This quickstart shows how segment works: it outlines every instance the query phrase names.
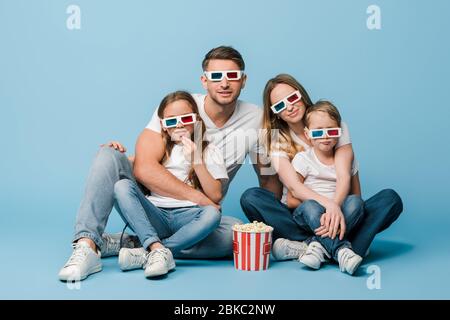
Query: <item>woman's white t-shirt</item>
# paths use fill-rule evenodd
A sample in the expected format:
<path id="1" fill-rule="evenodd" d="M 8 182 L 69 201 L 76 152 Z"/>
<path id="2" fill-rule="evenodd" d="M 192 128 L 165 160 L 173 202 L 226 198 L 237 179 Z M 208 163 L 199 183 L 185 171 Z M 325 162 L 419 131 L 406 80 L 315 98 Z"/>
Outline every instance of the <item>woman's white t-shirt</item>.
<path id="1" fill-rule="evenodd" d="M 204 162 L 207 169 L 213 178 L 217 180 L 221 180 L 222 184 L 226 183 L 228 179 L 227 169 L 220 151 L 214 144 L 210 143 L 204 152 Z M 170 158 L 162 165 L 171 173 L 180 180 L 189 184 L 186 180 L 187 180 L 191 167 L 191 163 L 184 157 L 182 144 L 175 144 L 172 150 Z M 185 200 L 180 200 L 160 195 L 153 192 L 146 198 L 158 207 L 169 208 L 194 206 L 198 204 Z"/>
<path id="2" fill-rule="evenodd" d="M 342 130 L 341 135 L 338 140 L 338 142 L 335 147 L 335 149 L 348 144 L 351 144 L 351 140 L 349 130 L 347 125 L 345 122 L 341 122 L 341 126 Z M 290 130 L 290 135 L 294 142 L 296 144 L 302 147 L 306 151 L 313 148 L 298 137 L 294 131 Z M 288 154 L 284 151 L 280 150 L 272 151 L 270 155 L 271 159 L 278 157 L 289 158 Z M 282 203 L 286 204 L 287 200 L 287 193 L 288 189 L 283 185 L 283 193 L 281 201 Z"/>

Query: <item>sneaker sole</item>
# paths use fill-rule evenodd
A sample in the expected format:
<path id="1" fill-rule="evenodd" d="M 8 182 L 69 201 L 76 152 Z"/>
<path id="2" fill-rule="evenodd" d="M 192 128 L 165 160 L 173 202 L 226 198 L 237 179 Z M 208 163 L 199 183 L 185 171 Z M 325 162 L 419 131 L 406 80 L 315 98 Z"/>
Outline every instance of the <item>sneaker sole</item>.
<path id="1" fill-rule="evenodd" d="M 161 276 L 167 274 L 172 270 L 175 269 L 175 264 L 174 264 L 170 266 L 169 267 L 167 271 L 168 272 L 157 272 L 149 274 L 144 273 L 146 278 L 149 278 Z"/>
<path id="2" fill-rule="evenodd" d="M 321 265 L 318 266 L 310 264 L 304 261 L 303 261 L 300 257 L 299 262 L 308 267 L 312 269 L 316 270 L 320 269 Z"/>
<path id="3" fill-rule="evenodd" d="M 100 265 L 96 267 L 95 267 L 87 272 L 85 274 L 81 275 L 80 279 L 68 279 L 67 277 L 63 277 L 59 276 L 59 280 L 62 281 L 66 282 L 69 281 L 80 281 L 84 280 L 89 276 L 95 273 L 102 271 L 102 266 Z"/>

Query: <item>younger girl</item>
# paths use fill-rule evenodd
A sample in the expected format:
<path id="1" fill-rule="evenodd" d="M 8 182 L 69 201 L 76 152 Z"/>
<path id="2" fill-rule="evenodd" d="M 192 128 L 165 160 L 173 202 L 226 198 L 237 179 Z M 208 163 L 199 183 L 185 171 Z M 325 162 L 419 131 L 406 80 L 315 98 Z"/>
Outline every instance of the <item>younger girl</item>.
<path id="1" fill-rule="evenodd" d="M 162 275 L 175 268 L 172 252 L 177 252 L 191 247 L 208 236 L 219 225 L 221 218 L 219 205 L 202 207 L 190 201 L 166 197 L 155 193 L 145 195 L 136 182 L 128 179 L 122 179 L 115 184 L 115 196 L 119 213 L 135 232 L 144 248 L 130 249 L 122 248 L 119 254 L 119 263 L 123 271 L 139 267 L 145 268 L 145 277 L 153 277 Z M 217 205 L 222 199 L 222 182 L 228 179 L 226 168 L 221 153 L 214 145 L 202 140 L 204 136 L 205 127 L 198 113 L 196 102 L 188 92 L 178 91 L 165 96 L 158 109 L 158 115 L 161 120 L 162 133 L 165 145 L 165 152 L 162 156 L 161 163 L 176 177 L 192 187 L 200 190 Z"/>
<path id="2" fill-rule="evenodd" d="M 336 191 L 335 147 L 341 134 L 341 117 L 336 107 L 328 101 L 320 101 L 308 109 L 304 117 L 305 127 L 304 135 L 312 146 L 309 150 L 297 153 L 292 162 L 294 169 L 298 172 L 300 181 L 313 191 L 329 199 L 333 199 Z M 327 258 L 332 258 L 339 263 L 341 271 L 353 274 L 363 259 L 353 252 L 351 244 L 346 238 L 342 240 L 338 238 L 322 237 L 314 235 L 305 241 L 309 244 L 305 254 L 300 257 L 299 261 L 310 268 L 319 269 L 322 262 Z M 322 221 L 326 209 L 314 200 L 307 200 L 302 203 L 288 192 L 287 199 L 288 207 L 294 209 L 293 218 L 299 226 L 313 233 L 318 232 L 324 228 Z M 342 210 L 346 225 L 347 235 L 360 222 L 363 215 L 363 202 L 360 196 L 359 189 L 350 190 L 350 194 L 345 199 L 342 205 Z M 358 170 L 354 162 L 352 168 L 352 186 L 358 185 L 356 174 Z"/>

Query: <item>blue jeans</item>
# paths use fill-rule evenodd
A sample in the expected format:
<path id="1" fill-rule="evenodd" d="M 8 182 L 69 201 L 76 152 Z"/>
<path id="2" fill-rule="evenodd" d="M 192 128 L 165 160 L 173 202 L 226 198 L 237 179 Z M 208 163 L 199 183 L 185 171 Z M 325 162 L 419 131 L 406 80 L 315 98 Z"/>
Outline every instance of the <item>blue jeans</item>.
<path id="1" fill-rule="evenodd" d="M 300 227 L 307 230 L 310 234 L 314 234 L 314 230 L 320 227 L 320 219 L 322 215 L 327 210 L 315 200 L 307 200 L 297 207 L 293 212 L 293 219 Z M 364 211 L 363 205 L 364 205 L 363 201 L 360 196 L 350 195 L 344 201 L 342 205 L 342 212 L 344 216 L 346 225 L 346 235 L 349 234 L 359 223 L 362 219 Z M 337 262 L 338 250 L 345 248 L 352 248 L 351 244 L 347 239 L 347 235 L 341 241 L 337 235 L 334 240 L 329 237 L 322 238 L 322 237 L 314 235 L 306 241 L 308 244 L 313 241 L 319 242 L 332 257 Z"/>
<path id="2" fill-rule="evenodd" d="M 184 249 L 189 248 L 202 240 L 219 226 L 221 218 L 221 214 L 219 210 L 212 206 L 199 207 L 199 206 L 172 208 L 160 208 L 155 206 L 147 199 L 138 186 L 136 182 L 128 179 L 123 179 L 115 183 L 114 190 L 115 197 L 117 204 L 117 209 L 122 218 L 131 228 L 135 232 L 144 248 L 147 249 L 153 242 L 159 242 L 169 249 L 175 254 Z"/>
<path id="3" fill-rule="evenodd" d="M 300 227 L 294 220 L 291 210 L 277 199 L 273 193 L 262 188 L 257 187 L 246 190 L 242 195 L 240 200 L 242 209 L 247 217 L 250 221 L 259 220 L 274 227 L 273 236 L 275 241 L 278 238 L 284 238 L 299 241 L 304 241 L 312 236 L 308 231 Z M 398 194 L 392 189 L 384 189 L 364 202 L 364 214 L 362 220 L 356 228 L 348 234 L 347 239 L 351 242 L 354 252 L 363 257 L 376 235 L 389 227 L 399 216 L 403 209 L 402 201 Z"/>
<path id="4" fill-rule="evenodd" d="M 114 186 L 119 180 L 126 179 L 135 181 L 130 163 L 124 154 L 110 147 L 102 147 L 97 154 L 92 165 L 88 176 L 84 195 L 76 217 L 75 230 L 73 241 L 76 241 L 81 238 L 88 238 L 95 242 L 98 247 L 102 247 L 102 240 L 101 236 L 104 232 L 107 222 L 109 216 L 115 203 L 114 192 Z M 179 255 L 180 258 L 197 258 L 202 259 L 228 257 L 232 257 L 232 225 L 242 222 L 234 217 L 223 216 L 219 226 L 203 240 L 192 247 L 182 251 Z"/>

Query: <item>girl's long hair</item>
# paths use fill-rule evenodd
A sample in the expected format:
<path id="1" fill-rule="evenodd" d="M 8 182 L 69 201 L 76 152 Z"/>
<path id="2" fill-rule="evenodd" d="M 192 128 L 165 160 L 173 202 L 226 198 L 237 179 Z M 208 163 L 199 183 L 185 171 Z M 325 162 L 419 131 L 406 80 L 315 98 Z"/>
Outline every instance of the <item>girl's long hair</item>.
<path id="1" fill-rule="evenodd" d="M 273 151 L 283 151 L 287 153 L 291 161 L 297 152 L 303 151 L 303 147 L 296 144 L 291 137 L 289 127 L 287 123 L 272 112 L 270 95 L 273 89 L 279 84 L 286 84 L 299 91 L 302 96 L 301 100 L 304 104 L 307 111 L 313 104 L 307 92 L 304 88 L 295 78 L 288 74 L 279 74 L 267 82 L 263 92 L 263 105 L 264 113 L 263 117 L 264 141 L 266 145 L 266 149 L 269 154 Z M 278 140 L 273 142 L 273 133 L 274 133 L 273 129 L 278 130 Z"/>
<path id="2" fill-rule="evenodd" d="M 194 132 L 191 137 L 192 140 L 195 132 L 200 128 L 201 137 L 196 137 L 196 140 L 200 140 L 201 143 L 196 143 L 197 151 L 200 147 L 200 151 L 202 152 L 202 159 L 206 158 L 205 157 L 205 151 L 209 143 L 210 142 L 204 139 L 206 129 L 203 121 L 199 115 L 198 107 L 194 99 L 191 94 L 185 91 L 175 91 L 165 96 L 161 102 L 158 108 L 158 115 L 160 119 L 164 118 L 164 112 L 166 108 L 169 104 L 179 100 L 183 100 L 187 102 L 192 108 L 192 112 L 196 114 L 197 122 L 194 127 L 195 128 Z M 167 131 L 162 130 L 161 132 L 163 139 L 165 147 L 165 153 L 162 160 L 163 164 L 169 159 L 175 143 L 171 138 Z M 196 189 L 202 190 L 200 182 L 192 166 L 187 177 L 185 183 L 190 183 Z"/>

